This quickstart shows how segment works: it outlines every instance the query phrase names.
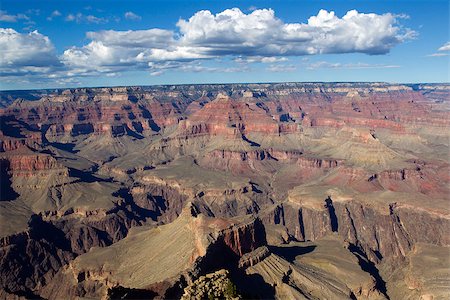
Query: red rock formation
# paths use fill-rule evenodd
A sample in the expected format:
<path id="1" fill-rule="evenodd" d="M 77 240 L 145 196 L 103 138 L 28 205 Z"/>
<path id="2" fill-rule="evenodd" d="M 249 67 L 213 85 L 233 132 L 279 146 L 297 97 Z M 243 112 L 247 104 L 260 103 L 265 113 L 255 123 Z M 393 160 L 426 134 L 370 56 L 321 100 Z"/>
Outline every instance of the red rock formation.
<path id="1" fill-rule="evenodd" d="M 418 91 L 413 91 L 405 86 L 376 87 L 372 86 L 358 87 L 347 86 L 337 87 L 291 87 L 286 85 L 275 91 L 268 89 L 260 91 L 265 95 L 264 101 L 251 97 L 234 99 L 219 93 L 216 100 L 211 102 L 204 92 L 195 93 L 174 91 L 147 91 L 137 88 L 73 89 L 45 96 L 41 100 L 31 102 L 19 101 L 2 111 L 0 115 L 13 117 L 28 124 L 39 131 L 46 131 L 50 136 L 104 133 L 122 134 L 128 129 L 139 133 L 146 130 L 157 130 L 180 123 L 180 133 L 191 135 L 207 134 L 214 135 L 234 136 L 251 133 L 278 134 L 299 132 L 297 121 L 304 126 L 341 127 L 345 125 L 372 128 L 383 128 L 400 132 L 404 131 L 404 124 L 416 125 L 427 124 L 445 128 L 450 123 L 444 111 L 434 111 L 430 120 L 432 104 Z M 4 148 L 13 149 L 14 145 L 3 142 Z"/>
<path id="2" fill-rule="evenodd" d="M 312 158 L 304 157 L 299 157 L 296 162 L 298 166 L 302 169 L 311 168 L 316 168 L 325 169 L 334 168 L 340 165 L 342 161 L 336 160 Z"/>
<path id="3" fill-rule="evenodd" d="M 8 155 L 0 156 L 0 160 L 4 161 L 8 167 L 8 172 L 14 176 L 19 176 L 23 177 L 38 175 L 40 171 L 48 171 L 53 170 L 61 172 L 61 175 L 66 176 L 68 175 L 68 170 L 55 159 L 51 155 L 38 153 L 34 153 L 30 151 L 23 151 L 17 150 L 15 151 L 8 152 Z"/>
<path id="4" fill-rule="evenodd" d="M 10 116 L 4 116 L 0 114 L 0 152 L 10 151 L 22 148 L 27 145 L 30 148 L 36 148 L 42 144 L 42 134 L 39 132 L 29 130 L 32 128 L 27 128 L 26 129 L 27 125 L 21 123 L 12 117 Z"/>
<path id="5" fill-rule="evenodd" d="M 140 90 L 115 89 L 87 89 L 67 90 L 58 95 L 45 96 L 40 101 L 16 103 L 3 111 L 2 115 L 12 116 L 33 126 L 51 136 L 56 136 L 65 134 L 75 136 L 80 134 L 103 133 L 111 133 L 115 135 L 125 134 L 126 128 L 140 133 L 144 130 L 157 130 L 161 127 L 177 124 L 181 117 L 180 107 L 184 107 L 188 104 L 179 101 L 169 102 L 158 102 L 152 100 L 152 96 Z"/>
<path id="6" fill-rule="evenodd" d="M 221 232 L 219 242 L 222 242 L 237 255 L 240 257 L 244 254 L 252 251 L 261 246 L 266 245 L 266 239 L 264 227 L 259 219 L 258 219 L 248 224 L 234 226 Z"/>
<path id="7" fill-rule="evenodd" d="M 387 170 L 371 175 L 368 179 L 369 182 L 381 185 L 382 189 L 398 192 L 410 192 L 412 191 L 432 196 L 433 197 L 439 197 L 448 194 L 448 185 L 445 183 L 449 181 L 449 165 L 444 165 L 438 166 L 431 164 L 418 164 L 415 168 L 396 170 Z"/>
<path id="8" fill-rule="evenodd" d="M 217 99 L 209 103 L 205 104 L 203 108 L 194 113 L 185 121 L 180 124 L 180 131 L 185 134 L 192 135 L 206 134 L 211 135 L 223 135 L 228 137 L 232 137 L 251 132 L 269 134 L 278 134 L 282 132 L 296 131 L 288 126 L 280 127 L 275 120 L 262 109 L 253 103 L 248 103 L 241 100 L 234 100 L 225 95 L 219 95 Z"/>

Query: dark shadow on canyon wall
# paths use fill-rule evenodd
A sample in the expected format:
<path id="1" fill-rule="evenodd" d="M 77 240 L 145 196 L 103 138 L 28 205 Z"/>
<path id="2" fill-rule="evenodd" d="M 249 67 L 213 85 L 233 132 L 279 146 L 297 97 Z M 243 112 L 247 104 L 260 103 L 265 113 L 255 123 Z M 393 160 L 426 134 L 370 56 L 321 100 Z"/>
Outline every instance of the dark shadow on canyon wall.
<path id="1" fill-rule="evenodd" d="M 8 160 L 6 160 L 2 159 L 1 161 L 0 159 L 0 201 L 11 201 L 16 199 L 19 195 L 20 194 L 16 193 L 12 187 L 11 176 L 9 173 L 10 168 L 10 164 Z"/>
<path id="2" fill-rule="evenodd" d="M 376 289 L 380 291 L 387 299 L 390 299 L 387 293 L 386 283 L 383 279 L 379 273 L 379 271 L 375 265 L 374 263 L 369 260 L 368 259 L 365 253 L 357 246 L 351 243 L 348 247 L 349 251 L 351 251 L 355 256 L 358 260 L 358 262 L 362 270 L 368 273 L 375 279 L 376 285 L 375 284 Z"/>
<path id="3" fill-rule="evenodd" d="M 268 247 L 271 252 L 285 259 L 286 260 L 291 263 L 294 262 L 296 257 L 302 255 L 312 252 L 316 248 L 315 244 L 310 246 L 298 246 L 284 247 L 270 246 Z"/>

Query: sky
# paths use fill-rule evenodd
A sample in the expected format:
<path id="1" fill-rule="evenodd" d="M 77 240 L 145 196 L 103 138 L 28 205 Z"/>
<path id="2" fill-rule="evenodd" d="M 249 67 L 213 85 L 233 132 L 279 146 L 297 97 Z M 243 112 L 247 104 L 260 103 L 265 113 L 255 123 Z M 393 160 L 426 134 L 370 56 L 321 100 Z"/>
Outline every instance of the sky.
<path id="1" fill-rule="evenodd" d="M 329 1 L 312 0 L 234 1 L 221 0 L 197 1 L 134 1 L 106 0 L 92 1 L 62 0 L 55 1 L 0 0 L 0 90 L 131 85 L 256 82 L 308 82 L 379 81 L 396 83 L 439 82 L 450 82 L 449 1 L 386 0 L 358 1 L 333 0 Z"/>

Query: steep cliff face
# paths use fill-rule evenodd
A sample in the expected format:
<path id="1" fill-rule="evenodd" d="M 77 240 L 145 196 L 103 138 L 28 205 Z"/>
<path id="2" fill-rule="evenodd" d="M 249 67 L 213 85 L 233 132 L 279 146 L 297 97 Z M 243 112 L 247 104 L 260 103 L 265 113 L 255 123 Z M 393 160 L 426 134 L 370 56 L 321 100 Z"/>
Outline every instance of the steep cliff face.
<path id="1" fill-rule="evenodd" d="M 13 176 L 32 176 L 40 172 L 40 171 L 59 170 L 61 171 L 61 175 L 68 175 L 67 167 L 66 168 L 50 155 L 28 152 L 20 152 L 18 153 L 8 153 L 9 155 L 2 157 L 3 161 L 7 164 L 9 171 Z"/>
<path id="2" fill-rule="evenodd" d="M 17 138 L 13 138 L 1 135 L 1 132 L 0 135 L 0 152 L 11 151 L 16 150 L 22 148 L 26 146 L 33 148 L 42 143 L 42 141 L 40 133 L 32 135 L 30 135 L 25 139 Z"/>
<path id="3" fill-rule="evenodd" d="M 21 148 L 3 153 L 0 153 L 0 164 L 1 184 L 2 190 L 0 196 L 0 201 L 8 201 L 16 199 L 24 190 L 29 190 L 33 188 L 38 189 L 39 186 L 54 177 L 58 177 L 61 182 L 70 175 L 68 168 L 61 164 L 53 157 L 47 154 L 31 151 L 26 145 Z"/>
<path id="4" fill-rule="evenodd" d="M 219 243 L 222 243 L 240 257 L 244 254 L 252 251 L 261 246 L 266 245 L 266 240 L 265 231 L 264 227 L 259 219 L 256 220 L 248 224 L 241 225 L 230 228 L 225 230 L 218 235 L 220 236 L 218 239 Z"/>
<path id="5" fill-rule="evenodd" d="M 198 134 L 221 135 L 232 137 L 240 134 L 244 134 L 248 132 L 260 132 L 268 134 L 279 134 L 279 129 L 278 124 L 262 109 L 252 103 L 248 103 L 241 101 L 235 101 L 226 95 L 219 94 L 215 100 L 207 104 L 200 110 L 192 114 L 186 121 L 181 124 L 181 131 L 187 134 L 198 135 Z"/>
<path id="6" fill-rule="evenodd" d="M 267 224 L 281 224 L 287 227 L 292 237 L 300 241 L 313 241 L 335 232 L 344 238 L 347 242 L 358 246 L 365 251 L 371 261 L 379 262 L 382 258 L 403 257 L 409 252 L 414 244 L 420 242 L 444 246 L 448 246 L 450 241 L 445 233 L 446 229 L 450 224 L 450 217 L 424 210 L 419 210 L 412 206 L 405 205 L 389 204 L 381 211 L 354 200 L 336 202 L 329 198 L 323 201 L 323 206 L 312 207 L 309 205 L 305 206 L 288 203 L 278 206 L 263 220 Z"/>
<path id="7" fill-rule="evenodd" d="M 391 299 L 401 298 L 402 299 L 438 299 L 447 297 L 448 291 L 446 284 L 449 272 L 448 269 L 449 258 L 448 253 L 450 248 L 424 243 L 417 243 L 402 263 L 392 265 L 388 263 L 381 264 L 381 272 L 386 279 L 387 283 L 387 287 Z"/>

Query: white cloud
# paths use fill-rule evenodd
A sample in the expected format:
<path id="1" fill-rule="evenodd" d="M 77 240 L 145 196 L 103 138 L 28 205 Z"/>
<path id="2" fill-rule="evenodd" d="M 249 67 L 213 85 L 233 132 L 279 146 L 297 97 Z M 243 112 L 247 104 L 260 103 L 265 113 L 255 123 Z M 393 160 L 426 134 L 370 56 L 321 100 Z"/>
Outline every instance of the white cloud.
<path id="1" fill-rule="evenodd" d="M 208 10 L 197 12 L 187 20 L 181 19 L 177 22 L 177 31 L 158 29 L 120 31 L 110 30 L 94 32 L 87 32 L 86 37 L 91 41 L 80 47 L 72 47 L 64 51 L 57 60 L 53 46 L 49 39 L 36 31 L 28 34 L 20 34 L 11 29 L 4 29 L 1 39 L 12 39 L 1 54 L 3 64 L 7 63 L 11 68 L 16 65 L 20 69 L 24 67 L 42 67 L 62 63 L 65 69 L 58 71 L 62 78 L 118 73 L 129 70 L 146 70 L 157 75 L 165 71 L 175 69 L 188 72 L 233 72 L 249 70 L 248 63 L 269 63 L 267 70 L 273 72 L 286 72 L 295 70 L 296 66 L 284 63 L 292 56 L 310 55 L 324 53 L 349 53 L 386 54 L 396 45 L 414 37 L 416 33 L 401 26 L 398 21 L 405 17 L 388 13 L 380 15 L 360 13 L 352 9 L 340 18 L 335 13 L 322 10 L 315 16 L 310 17 L 306 23 L 286 23 L 276 17 L 272 9 L 256 9 L 246 14 L 234 7 L 214 15 Z M 109 19 L 78 13 L 66 15 L 65 21 L 81 23 L 107 23 Z M 200 61 L 227 57 L 239 64 L 239 68 L 227 65 L 223 67 L 205 67 Z M 61 15 L 60 11 L 54 11 L 49 17 L 53 18 Z M 137 14 L 126 12 L 124 17 L 135 18 Z M 361 65 L 352 68 L 374 67 Z M 39 72 L 28 68 L 27 72 Z M 341 65 L 348 68 L 353 66 Z"/>
<path id="2" fill-rule="evenodd" d="M 444 45 L 437 49 L 438 52 L 427 55 L 425 56 L 430 57 L 440 57 L 447 56 L 450 54 L 444 52 L 450 51 L 450 41 L 444 44 Z"/>
<path id="3" fill-rule="evenodd" d="M 450 42 L 448 42 L 446 43 L 437 50 L 439 51 L 450 51 Z"/>
<path id="4" fill-rule="evenodd" d="M 87 32 L 86 36 L 92 40 L 101 42 L 108 46 L 114 46 L 128 48 L 128 49 L 135 48 L 143 48 L 147 49 L 156 48 L 164 48 L 169 47 L 175 43 L 172 31 L 159 29 L 150 29 L 148 30 L 138 30 L 134 31 L 130 30 L 126 31 L 118 31 L 110 30 L 95 32 Z"/>
<path id="5" fill-rule="evenodd" d="M 55 10 L 46 18 L 48 21 L 52 21 L 54 19 L 52 18 L 58 17 L 63 15 L 57 10 Z"/>
<path id="6" fill-rule="evenodd" d="M 261 60 L 262 63 L 269 63 L 282 62 L 287 61 L 289 60 L 285 57 L 263 57 Z"/>
<path id="7" fill-rule="evenodd" d="M 142 19 L 141 16 L 138 15 L 130 11 L 129 11 L 124 14 L 125 19 L 130 20 L 138 21 Z"/>
<path id="8" fill-rule="evenodd" d="M 167 30 L 155 29 L 148 30 L 128 31 L 113 31 L 113 30 L 94 32 L 87 32 L 87 37 L 93 41 L 82 47 L 73 47 L 65 51 L 61 57 L 64 64 L 71 68 L 79 68 L 83 71 L 90 69 L 102 70 L 102 67 L 109 72 L 112 68 L 121 69 L 125 67 L 133 67 L 137 69 L 146 69 L 150 61 L 171 59 L 165 56 L 173 43 L 174 44 L 173 32 Z M 182 57 L 181 53 L 176 52 L 176 58 Z"/>
<path id="9" fill-rule="evenodd" d="M 392 47 L 414 36 L 415 32 L 399 27 L 397 18 L 404 18 L 389 13 L 381 15 L 360 13 L 354 10 L 348 12 L 341 19 L 333 13 L 322 10 L 317 15 L 310 17 L 307 23 L 285 23 L 276 17 L 272 9 L 257 9 L 247 14 L 233 7 L 215 15 L 208 11 L 199 11 L 187 20 L 180 19 L 177 24 L 180 33 L 167 30 L 155 29 L 132 31 L 112 31 L 88 32 L 87 36 L 92 42 L 82 47 L 74 47 L 65 51 L 62 57 L 65 65 L 97 68 L 102 66 L 110 68 L 134 64 L 134 68 L 142 68 L 143 64 L 160 61 L 186 61 L 222 57 L 227 55 L 236 57 L 235 61 L 241 63 L 259 62 L 272 64 L 286 61 L 288 56 L 328 53 L 345 53 L 358 52 L 370 54 L 384 54 L 389 52 Z M 69 15 L 71 20 L 77 20 L 78 16 Z M 291 65 L 283 68 L 292 69 Z M 276 70 L 275 66 L 270 70 Z"/>
<path id="10" fill-rule="evenodd" d="M 66 16 L 65 20 L 68 21 L 75 21 L 76 17 L 74 16 L 76 15 L 70 14 Z"/>
<path id="11" fill-rule="evenodd" d="M 105 71 L 109 72 L 111 68 L 108 68 L 108 65 L 112 67 L 122 65 L 126 65 L 126 62 L 122 60 L 124 60 L 124 53 L 121 53 L 120 49 L 110 47 L 106 46 L 100 41 L 93 41 L 87 45 L 80 48 L 73 47 L 65 51 L 64 52 L 61 58 L 62 62 L 67 66 L 73 69 L 80 68 L 84 70 L 93 69 L 98 69 L 98 67 L 105 67 Z"/>
<path id="12" fill-rule="evenodd" d="M 401 28 L 398 24 L 398 16 L 389 13 L 381 15 L 360 13 L 355 10 L 348 11 L 342 18 L 337 17 L 333 11 L 320 10 L 317 16 L 310 17 L 307 23 L 286 23 L 275 17 L 274 11 L 270 9 L 258 9 L 246 15 L 237 8 L 233 8 L 214 15 L 209 11 L 199 11 L 186 21 L 182 19 L 177 23 L 181 33 L 180 43 L 197 47 L 198 52 L 209 55 L 229 55 L 278 56 L 301 55 L 327 53 L 350 53 L 357 52 L 369 54 L 386 54 L 396 45 L 406 40 L 414 37 L 416 33 L 410 30 Z"/>
<path id="13" fill-rule="evenodd" d="M 103 24 L 108 22 L 108 20 L 104 18 L 95 16 L 93 15 L 85 15 L 81 13 L 76 13 L 78 14 L 69 14 L 66 16 L 65 21 L 71 22 L 82 23 L 88 23 Z"/>
<path id="14" fill-rule="evenodd" d="M 58 65 L 59 62 L 56 56 L 54 47 L 48 37 L 43 35 L 36 30 L 27 34 L 20 33 L 10 28 L 0 28 L 0 47 L 3 51 L 0 51 L 0 65 L 3 73 L 8 69 L 19 71 L 24 68 L 28 67 L 41 68 L 45 68 Z"/>
<path id="15" fill-rule="evenodd" d="M 87 37 L 93 41 L 82 47 L 73 47 L 65 51 L 62 56 L 62 61 L 67 65 L 73 67 L 91 68 L 108 67 L 108 70 L 114 67 L 120 68 L 126 66 L 133 66 L 134 68 L 141 69 L 147 67 L 150 62 L 167 61 L 187 61 L 207 57 L 197 54 L 193 48 L 180 46 L 174 38 L 174 32 L 160 29 L 148 29 L 150 30 L 126 31 L 115 31 L 111 30 L 96 32 L 88 32 Z"/>
<path id="16" fill-rule="evenodd" d="M 91 15 L 87 15 L 85 18 L 88 24 L 89 23 L 94 23 L 98 24 L 103 23 L 107 23 L 108 21 L 106 19 L 98 17 Z"/>
<path id="17" fill-rule="evenodd" d="M 152 76 L 159 76 L 165 73 L 163 72 L 165 71 L 160 70 L 158 71 L 156 71 L 150 72 L 151 77 Z"/>
<path id="18" fill-rule="evenodd" d="M 268 57 L 255 56 L 245 57 L 240 56 L 234 59 L 234 61 L 238 63 L 271 63 L 284 62 L 289 60 L 285 57 L 274 57 L 276 56 Z"/>
<path id="19" fill-rule="evenodd" d="M 28 16 L 24 14 L 21 14 L 11 15 L 6 12 L 8 11 L 0 10 L 0 21 L 3 22 L 16 22 L 20 20 L 29 20 L 29 18 Z"/>

